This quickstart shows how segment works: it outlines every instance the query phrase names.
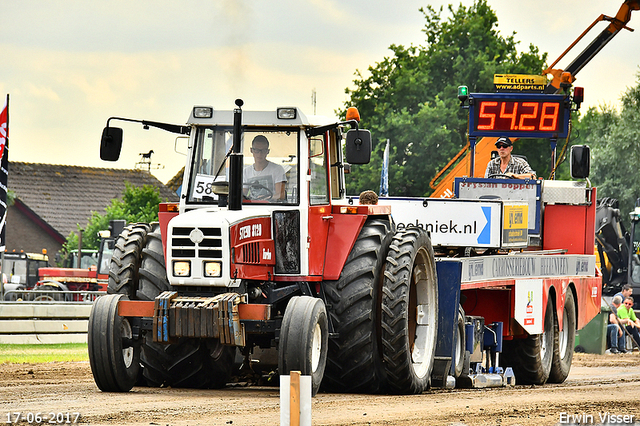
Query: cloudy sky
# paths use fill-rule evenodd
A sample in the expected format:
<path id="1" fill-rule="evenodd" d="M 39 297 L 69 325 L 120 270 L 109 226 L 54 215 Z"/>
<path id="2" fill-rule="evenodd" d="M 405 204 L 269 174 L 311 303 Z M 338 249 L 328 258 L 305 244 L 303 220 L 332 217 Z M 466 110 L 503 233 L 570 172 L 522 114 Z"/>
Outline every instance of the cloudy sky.
<path id="1" fill-rule="evenodd" d="M 218 109 L 232 109 L 234 98 L 244 98 L 246 109 L 264 110 L 293 105 L 312 115 L 311 91 L 317 91 L 317 114 L 330 116 L 346 102 L 345 88 L 350 87 L 356 70 L 365 70 L 391 53 L 388 48 L 390 44 L 423 45 L 424 18 L 418 8 L 459 2 L 432 0 L 278 0 L 165 0 L 107 1 L 65 0 L 0 0 L 0 103 L 6 93 L 10 94 L 10 161 L 20 161 L 132 169 L 142 153 L 154 149 L 153 163 L 165 167 L 151 171 L 165 183 L 184 165 L 185 157 L 174 152 L 175 136 L 156 129 L 145 131 L 138 124 L 124 124 L 125 138 L 121 160 L 108 164 L 99 159 L 99 137 L 108 117 L 116 116 L 184 124 L 193 105 L 211 105 Z M 601 14 L 615 16 L 623 0 L 589 2 L 574 0 L 488 0 L 498 16 L 500 32 L 505 36 L 515 32 L 523 50 L 532 42 L 554 59 Z M 615 105 L 626 88 L 635 85 L 640 59 L 640 34 L 623 31 L 578 74 L 577 84 L 585 87 L 585 106 Z M 628 25 L 640 28 L 640 11 Z M 583 44 L 559 66 L 566 65 L 582 49 Z M 592 39 L 607 25 L 602 23 L 587 38 Z M 472 0 L 461 0 L 463 5 L 472 5 Z"/>

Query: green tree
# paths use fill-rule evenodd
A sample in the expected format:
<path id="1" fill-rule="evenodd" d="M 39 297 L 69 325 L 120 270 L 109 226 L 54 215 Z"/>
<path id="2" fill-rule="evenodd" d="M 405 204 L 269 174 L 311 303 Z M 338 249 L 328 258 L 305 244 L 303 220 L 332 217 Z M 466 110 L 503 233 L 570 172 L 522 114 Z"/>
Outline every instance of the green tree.
<path id="1" fill-rule="evenodd" d="M 467 85 L 471 92 L 493 92 L 493 74 L 498 73 L 539 73 L 544 67 L 547 54 L 540 54 L 537 47 L 530 45 L 527 52 L 518 53 L 514 34 L 505 38 L 498 32 L 496 15 L 485 0 L 477 0 L 469 8 L 460 5 L 456 10 L 449 4 L 450 17 L 444 21 L 442 17 L 443 8 L 436 10 L 430 6 L 419 10 L 425 15 L 425 46 L 390 46 L 393 55 L 368 68 L 368 77 L 356 70 L 355 88 L 345 90 L 350 99 L 345 106 L 357 106 L 361 114 L 363 127 L 371 130 L 373 137 L 373 159 L 368 165 L 354 166 L 347 183 L 348 194 L 356 194 L 365 189 L 377 189 L 379 185 L 382 156 L 386 140 L 390 140 L 389 186 L 392 195 L 426 196 L 432 192 L 428 184 L 438 170 L 448 162 L 466 143 L 467 111 L 460 108 L 457 93 L 458 85 Z M 539 153 L 542 143 L 537 141 L 519 153 L 527 155 L 534 169 L 542 164 Z M 544 162 L 549 170 L 550 159 L 547 153 Z M 544 149 L 548 154 L 548 142 L 544 141 Z"/>
<path id="2" fill-rule="evenodd" d="M 637 168 L 640 163 L 640 98 L 640 72 L 634 87 L 628 88 L 621 98 L 621 103 L 619 112 L 612 106 L 602 105 L 598 108 L 590 108 L 580 120 L 576 127 L 580 133 L 579 143 L 589 145 L 591 149 L 591 181 L 598 189 L 597 198 L 609 197 L 619 199 L 621 216 L 628 225 L 628 214 L 634 207 L 636 198 L 640 196 L 640 175 Z"/>
<path id="3" fill-rule="evenodd" d="M 83 249 L 98 249 L 100 244 L 99 231 L 108 229 L 110 220 L 124 219 L 128 223 L 143 222 L 150 223 L 158 220 L 158 215 L 159 205 L 162 201 L 158 188 L 149 185 L 145 185 L 141 187 L 136 187 L 125 181 L 125 188 L 123 192 L 122 199 L 113 199 L 110 204 L 106 209 L 104 213 L 93 212 L 88 224 L 82 232 L 83 237 L 82 242 Z M 71 233 L 63 246 L 63 250 L 67 252 L 78 249 L 78 233 Z M 78 232 L 80 232 L 80 226 L 78 226 Z"/>

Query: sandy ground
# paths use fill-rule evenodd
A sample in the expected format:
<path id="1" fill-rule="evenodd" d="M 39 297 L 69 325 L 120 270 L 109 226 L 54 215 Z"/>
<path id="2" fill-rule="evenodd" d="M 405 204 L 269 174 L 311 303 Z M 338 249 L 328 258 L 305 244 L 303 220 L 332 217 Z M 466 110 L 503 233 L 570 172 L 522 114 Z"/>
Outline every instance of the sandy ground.
<path id="1" fill-rule="evenodd" d="M 582 416 L 580 424 L 606 424 L 600 416 L 613 415 L 611 424 L 640 423 L 640 354 L 605 355 L 575 354 L 570 376 L 562 385 L 516 386 L 512 388 L 435 390 L 412 396 L 382 396 L 320 393 L 312 400 L 313 425 L 545 425 L 570 424 L 574 415 Z M 279 425 L 279 391 L 272 387 L 236 387 L 219 390 L 162 389 L 137 387 L 128 393 L 103 393 L 95 386 L 88 363 L 51 363 L 47 364 L 0 364 L 0 424 L 14 423 L 17 413 L 22 413 L 22 424 L 35 423 L 35 413 L 42 413 L 42 423 L 57 424 L 75 421 L 75 413 L 80 413 L 79 424 L 102 425 Z"/>

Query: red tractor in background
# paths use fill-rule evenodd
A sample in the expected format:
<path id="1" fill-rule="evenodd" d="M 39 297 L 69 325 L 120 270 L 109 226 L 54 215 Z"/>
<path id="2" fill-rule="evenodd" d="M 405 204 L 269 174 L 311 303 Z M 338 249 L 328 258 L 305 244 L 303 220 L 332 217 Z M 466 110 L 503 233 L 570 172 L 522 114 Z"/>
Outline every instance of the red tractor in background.
<path id="1" fill-rule="evenodd" d="M 38 280 L 35 286 L 31 289 L 34 295 L 31 299 L 58 301 L 91 301 L 101 294 L 106 292 L 109 275 L 109 267 L 112 255 L 115 248 L 115 239 L 111 235 L 120 235 L 127 221 L 121 220 L 111 220 L 107 231 L 100 231 L 101 237 L 99 249 L 94 251 L 78 251 L 71 253 L 65 261 L 65 267 L 58 267 L 42 266 L 37 270 Z"/>

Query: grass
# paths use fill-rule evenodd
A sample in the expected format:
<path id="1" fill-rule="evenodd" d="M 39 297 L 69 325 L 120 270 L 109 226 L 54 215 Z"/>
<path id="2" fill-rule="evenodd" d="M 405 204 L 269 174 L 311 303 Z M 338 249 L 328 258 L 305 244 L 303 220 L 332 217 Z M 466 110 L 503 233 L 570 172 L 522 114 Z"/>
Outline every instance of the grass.
<path id="1" fill-rule="evenodd" d="M 65 344 L 0 344 L 0 364 L 11 363 L 37 363 L 60 362 L 88 361 L 88 353 L 87 344 L 81 343 L 69 343 Z"/>

